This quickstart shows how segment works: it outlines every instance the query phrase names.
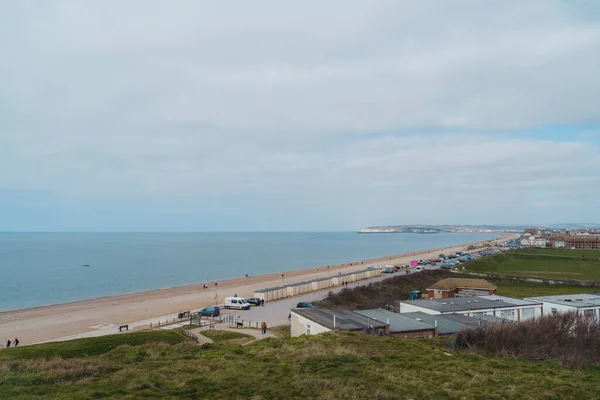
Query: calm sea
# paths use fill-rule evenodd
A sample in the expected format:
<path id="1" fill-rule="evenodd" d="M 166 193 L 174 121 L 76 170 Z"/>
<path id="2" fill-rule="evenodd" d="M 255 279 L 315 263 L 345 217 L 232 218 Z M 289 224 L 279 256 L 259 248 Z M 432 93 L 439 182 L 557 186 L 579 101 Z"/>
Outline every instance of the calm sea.
<path id="1" fill-rule="evenodd" d="M 349 233 L 0 233 L 0 311 L 67 302 L 217 280 L 253 275 L 343 263 L 382 256 L 441 247 L 495 238 L 493 234 L 358 234 Z"/>

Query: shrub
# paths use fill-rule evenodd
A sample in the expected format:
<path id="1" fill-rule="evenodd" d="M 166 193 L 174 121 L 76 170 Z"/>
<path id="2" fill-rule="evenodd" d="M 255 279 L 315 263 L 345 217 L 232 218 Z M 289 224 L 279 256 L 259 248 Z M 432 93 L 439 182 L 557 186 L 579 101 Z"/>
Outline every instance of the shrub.
<path id="1" fill-rule="evenodd" d="M 456 350 L 469 350 L 504 356 L 522 357 L 531 360 L 557 360 L 566 365 L 573 367 L 592 365 L 600 365 L 600 321 L 595 318 L 590 318 L 574 313 L 564 313 L 544 316 L 537 319 L 518 323 L 509 323 L 495 324 L 486 328 L 469 329 L 458 333 L 455 343 Z"/>
<path id="2" fill-rule="evenodd" d="M 418 273 L 406 274 L 402 271 L 396 276 L 377 282 L 359 286 L 351 289 L 347 288 L 343 288 L 340 292 L 334 294 L 331 291 L 326 299 L 317 303 L 323 307 L 337 307 L 349 309 L 359 309 L 382 308 L 387 304 L 391 304 L 398 300 L 407 300 L 411 291 L 416 290 L 423 290 L 440 280 L 457 275 L 444 270 L 426 270 Z"/>

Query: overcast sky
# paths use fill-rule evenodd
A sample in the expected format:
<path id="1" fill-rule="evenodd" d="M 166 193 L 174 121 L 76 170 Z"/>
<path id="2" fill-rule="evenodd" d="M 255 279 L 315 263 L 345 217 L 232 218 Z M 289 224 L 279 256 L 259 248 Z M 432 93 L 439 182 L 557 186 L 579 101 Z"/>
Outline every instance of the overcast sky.
<path id="1" fill-rule="evenodd" d="M 0 230 L 57 230 L 86 231 L 355 230 L 372 225 L 460 223 L 468 224 L 600 222 L 600 3 L 595 1 L 453 1 L 214 1 L 4 1 L 0 15 Z"/>

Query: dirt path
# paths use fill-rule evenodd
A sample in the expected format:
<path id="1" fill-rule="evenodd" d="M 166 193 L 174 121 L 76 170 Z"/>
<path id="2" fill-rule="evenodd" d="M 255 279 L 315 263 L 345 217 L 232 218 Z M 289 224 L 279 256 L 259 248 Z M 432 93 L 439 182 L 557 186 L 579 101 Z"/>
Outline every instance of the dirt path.
<path id="1" fill-rule="evenodd" d="M 221 326 L 219 326 L 217 330 L 234 332 L 246 334 L 255 338 L 243 344 L 246 345 L 255 342 L 255 341 L 277 336 L 268 330 L 265 334 L 262 334 L 261 330 L 257 329 L 249 328 L 232 328 Z M 213 340 L 203 335 L 202 333 L 209 330 L 208 326 L 199 328 L 191 329 L 190 332 L 197 336 L 200 345 L 207 343 L 212 343 Z"/>

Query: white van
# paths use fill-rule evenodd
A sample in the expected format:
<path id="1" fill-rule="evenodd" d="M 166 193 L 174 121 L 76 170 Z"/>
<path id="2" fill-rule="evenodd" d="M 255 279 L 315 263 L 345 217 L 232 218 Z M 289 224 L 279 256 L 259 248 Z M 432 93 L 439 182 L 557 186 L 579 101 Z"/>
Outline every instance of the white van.
<path id="1" fill-rule="evenodd" d="M 416 271 L 420 271 L 424 270 L 424 267 L 422 266 L 417 266 L 416 269 Z"/>
<path id="2" fill-rule="evenodd" d="M 241 297 L 226 297 L 225 300 L 224 304 L 224 308 L 229 309 L 227 308 L 235 309 L 248 310 L 252 307 L 251 306 L 245 298 Z"/>

